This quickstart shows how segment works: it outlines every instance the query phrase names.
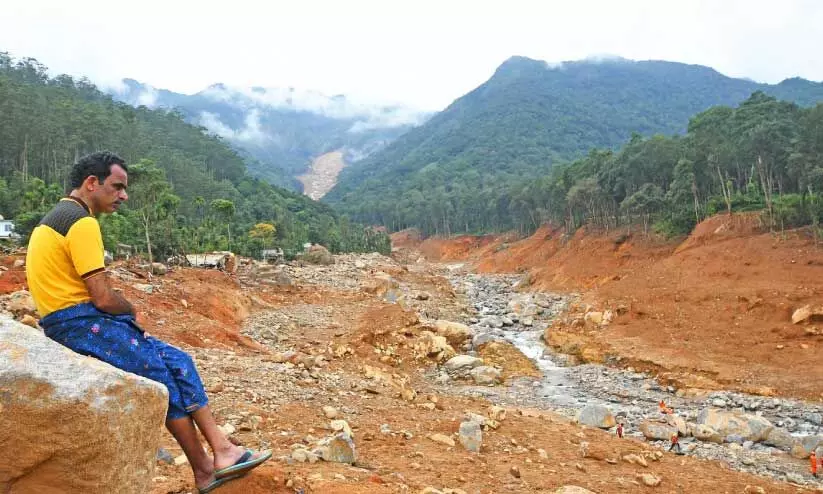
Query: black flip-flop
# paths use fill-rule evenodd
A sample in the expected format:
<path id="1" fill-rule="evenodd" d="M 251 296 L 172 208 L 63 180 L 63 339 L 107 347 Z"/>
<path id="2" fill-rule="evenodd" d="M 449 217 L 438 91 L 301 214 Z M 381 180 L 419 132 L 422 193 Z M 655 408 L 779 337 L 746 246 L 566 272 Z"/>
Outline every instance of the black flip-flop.
<path id="1" fill-rule="evenodd" d="M 269 451 L 263 451 L 258 458 L 251 459 L 255 452 L 247 449 L 234 465 L 215 471 L 215 477 L 219 479 L 228 475 L 239 474 L 244 474 L 271 458 L 273 452 Z"/>

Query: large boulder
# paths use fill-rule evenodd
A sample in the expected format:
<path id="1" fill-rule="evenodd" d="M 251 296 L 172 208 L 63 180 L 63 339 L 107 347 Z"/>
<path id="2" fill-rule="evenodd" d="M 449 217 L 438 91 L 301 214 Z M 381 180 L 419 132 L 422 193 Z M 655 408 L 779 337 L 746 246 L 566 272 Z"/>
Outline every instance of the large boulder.
<path id="1" fill-rule="evenodd" d="M 452 346 L 456 347 L 460 346 L 473 336 L 473 332 L 470 327 L 464 324 L 445 320 L 438 320 L 434 322 L 434 327 L 437 334 L 445 337 Z"/>
<path id="2" fill-rule="evenodd" d="M 438 362 L 441 362 L 449 359 L 456 355 L 455 351 L 448 343 L 445 337 L 436 335 L 428 331 L 422 331 L 419 337 L 414 344 L 414 348 L 419 356 L 431 358 Z"/>
<path id="3" fill-rule="evenodd" d="M 668 424 L 659 422 L 649 421 L 643 421 L 640 426 L 639 429 L 647 439 L 656 440 L 671 440 L 672 436 L 678 432 L 677 428 Z"/>
<path id="4" fill-rule="evenodd" d="M 458 355 L 448 360 L 444 365 L 444 367 L 449 374 L 455 376 L 466 376 L 474 368 L 483 365 L 483 359 L 467 355 Z"/>
<path id="5" fill-rule="evenodd" d="M 489 366 L 478 366 L 471 370 L 470 374 L 477 385 L 494 385 L 502 382 L 502 372 L 497 368 Z"/>
<path id="6" fill-rule="evenodd" d="M 306 262 L 313 264 L 326 265 L 334 264 L 334 258 L 328 250 L 324 246 L 317 244 L 311 246 L 307 252 L 303 254 L 302 259 Z"/>
<path id="7" fill-rule="evenodd" d="M 776 447 L 785 451 L 790 451 L 794 445 L 796 440 L 786 428 L 775 427 L 768 435 L 763 442 L 768 445 Z"/>
<path id="8" fill-rule="evenodd" d="M 156 456 L 168 401 L 168 393 L 163 385 L 120 370 L 98 360 L 77 354 L 30 328 L 8 319 L 0 319 L 0 445 L 0 492 L 22 492 L 144 493 L 150 491 Z"/>
<path id="9" fill-rule="evenodd" d="M 766 439 L 774 427 L 767 419 L 756 415 L 724 411 L 713 409 L 703 409 L 697 419 L 698 423 L 710 427 L 724 437 L 735 435 L 742 437 L 744 440 L 756 442 Z"/>
<path id="10" fill-rule="evenodd" d="M 796 439 L 791 449 L 791 455 L 796 458 L 804 459 L 809 457 L 813 451 L 814 451 L 819 447 L 823 447 L 823 436 L 810 435 L 812 436 L 806 436 Z"/>
<path id="11" fill-rule="evenodd" d="M 611 411 L 608 407 L 601 405 L 587 405 L 577 414 L 577 421 L 579 424 L 606 429 L 613 427 L 617 424 Z"/>
<path id="12" fill-rule="evenodd" d="M 703 424 L 692 424 L 690 431 L 692 436 L 701 441 L 707 442 L 711 442 L 719 444 L 723 442 L 723 436 L 711 427 Z"/>

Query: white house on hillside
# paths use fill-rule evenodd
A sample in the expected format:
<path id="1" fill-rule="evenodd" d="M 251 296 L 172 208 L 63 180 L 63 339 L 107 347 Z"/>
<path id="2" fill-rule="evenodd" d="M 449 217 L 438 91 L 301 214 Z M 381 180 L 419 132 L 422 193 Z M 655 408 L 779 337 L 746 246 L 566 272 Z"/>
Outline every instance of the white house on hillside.
<path id="1" fill-rule="evenodd" d="M 19 238 L 20 236 L 14 232 L 14 224 L 12 220 L 7 220 L 0 216 L 0 238 Z"/>

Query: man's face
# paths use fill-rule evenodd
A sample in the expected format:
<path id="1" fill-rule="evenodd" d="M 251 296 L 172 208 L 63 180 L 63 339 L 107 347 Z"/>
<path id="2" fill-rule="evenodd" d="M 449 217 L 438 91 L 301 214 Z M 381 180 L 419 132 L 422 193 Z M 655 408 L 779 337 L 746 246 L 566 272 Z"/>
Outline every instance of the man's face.
<path id="1" fill-rule="evenodd" d="M 101 183 L 94 178 L 95 185 L 92 195 L 95 204 L 93 206 L 95 213 L 111 213 L 117 210 L 122 202 L 125 202 L 128 198 L 127 192 L 128 182 L 127 172 L 119 165 L 115 164 L 110 167 L 111 174 Z"/>

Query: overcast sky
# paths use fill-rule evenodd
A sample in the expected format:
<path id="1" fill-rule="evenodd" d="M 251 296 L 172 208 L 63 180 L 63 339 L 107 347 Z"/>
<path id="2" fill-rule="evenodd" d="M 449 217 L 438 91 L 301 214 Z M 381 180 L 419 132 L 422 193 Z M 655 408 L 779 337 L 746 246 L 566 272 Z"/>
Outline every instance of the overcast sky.
<path id="1" fill-rule="evenodd" d="M 608 54 L 634 59 L 659 59 L 707 65 L 732 76 L 773 83 L 794 76 L 823 81 L 823 0 L 760 0 L 515 0 L 495 1 L 465 0 L 220 0 L 143 0 L 128 3 L 109 0 L 5 0 L 0 7 L 0 49 L 18 57 L 33 56 L 57 73 L 85 75 L 97 83 L 110 83 L 126 76 L 178 92 L 193 93 L 217 82 L 238 86 L 293 87 L 318 90 L 328 94 L 342 93 L 381 102 L 401 102 L 429 110 L 440 109 L 486 80 L 500 63 L 514 54 L 555 62 Z"/>

